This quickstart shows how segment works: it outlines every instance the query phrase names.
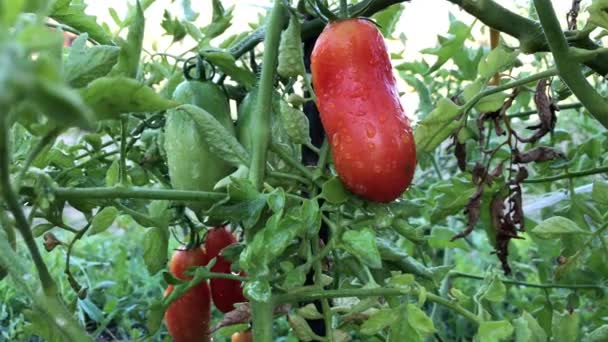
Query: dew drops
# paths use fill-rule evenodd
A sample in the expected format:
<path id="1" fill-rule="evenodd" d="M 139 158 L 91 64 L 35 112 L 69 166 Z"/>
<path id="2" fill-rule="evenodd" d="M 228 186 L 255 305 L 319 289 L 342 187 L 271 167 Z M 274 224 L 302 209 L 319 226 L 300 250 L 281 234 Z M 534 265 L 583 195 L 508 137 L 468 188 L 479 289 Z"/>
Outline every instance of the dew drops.
<path id="1" fill-rule="evenodd" d="M 344 159 L 348 160 L 352 159 L 352 157 L 351 153 L 345 153 L 344 158 Z"/>
<path id="2" fill-rule="evenodd" d="M 376 129 L 373 124 L 367 123 L 366 126 L 366 134 L 368 138 L 373 138 L 376 134 Z"/>
<path id="3" fill-rule="evenodd" d="M 332 144 L 333 148 L 338 148 L 338 147 L 340 144 L 340 137 L 339 133 L 335 133 L 332 138 Z"/>
<path id="4" fill-rule="evenodd" d="M 387 119 L 387 118 L 386 114 L 380 114 L 379 119 L 380 123 L 385 123 Z"/>
<path id="5" fill-rule="evenodd" d="M 377 165 L 376 164 L 373 168 L 374 173 L 379 174 L 380 174 L 382 170 L 381 166 Z"/>
<path id="6" fill-rule="evenodd" d="M 407 133 L 403 133 L 402 136 L 402 142 L 407 145 L 408 144 L 410 143 L 410 139 L 408 134 Z"/>
<path id="7" fill-rule="evenodd" d="M 352 143 L 353 140 L 351 135 L 346 135 L 345 140 L 346 143 L 348 144 Z"/>
<path id="8" fill-rule="evenodd" d="M 375 144 L 370 142 L 371 143 L 366 144 L 368 145 L 368 149 L 371 151 L 374 151 L 375 149 Z"/>

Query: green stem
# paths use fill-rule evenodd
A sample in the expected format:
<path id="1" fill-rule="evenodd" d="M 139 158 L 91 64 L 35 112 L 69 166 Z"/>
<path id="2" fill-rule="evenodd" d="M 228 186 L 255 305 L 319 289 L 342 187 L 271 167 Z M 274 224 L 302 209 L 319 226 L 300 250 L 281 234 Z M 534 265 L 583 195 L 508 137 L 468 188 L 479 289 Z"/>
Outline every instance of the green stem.
<path id="1" fill-rule="evenodd" d="M 311 181 L 308 179 L 300 176 L 282 172 L 274 171 L 269 171 L 268 174 L 271 177 L 280 178 L 290 180 L 294 180 L 304 184 L 309 185 L 311 184 Z"/>
<path id="2" fill-rule="evenodd" d="M 516 113 L 508 114 L 508 117 L 511 118 L 527 117 L 534 114 L 538 113 L 538 112 L 537 108 L 533 110 L 520 112 Z M 581 108 L 583 105 L 580 103 L 569 103 L 571 104 L 558 105 L 558 106 L 560 110 L 575 109 Z"/>
<path id="3" fill-rule="evenodd" d="M 594 117 L 604 126 L 608 128 L 608 101 L 602 97 L 586 79 L 582 71 L 582 66 L 574 61 L 570 56 L 570 50 L 565 37 L 562 32 L 560 25 L 550 0 L 533 0 L 545 35 L 556 64 L 560 77 L 573 93 L 590 113 Z"/>
<path id="4" fill-rule="evenodd" d="M 27 171 L 32 163 L 36 158 L 48 145 L 53 143 L 58 135 L 62 132 L 60 128 L 54 128 L 46 134 L 40 140 L 29 153 L 20 170 L 18 174 L 15 179 L 15 184 L 18 190 L 21 186 L 21 183 Z"/>
<path id="5" fill-rule="evenodd" d="M 516 285 L 520 286 L 536 288 L 545 289 L 557 288 L 566 289 L 591 289 L 604 290 L 607 288 L 599 285 L 587 284 L 555 284 L 549 283 L 545 284 L 533 283 L 511 280 L 507 279 L 500 279 L 505 284 Z M 451 271 L 447 274 L 449 278 L 465 278 L 479 280 L 484 280 L 485 277 L 467 273 L 455 271 Z"/>
<path id="6" fill-rule="evenodd" d="M 250 169 L 249 178 L 257 189 L 262 189 L 266 163 L 267 152 L 270 141 L 270 115 L 272 104 L 273 89 L 274 79 L 278 57 L 278 49 L 281 31 L 284 25 L 285 21 L 284 9 L 282 0 L 275 0 L 266 25 L 265 41 L 260 83 L 258 90 L 258 95 L 253 116 L 254 125 L 252 134 L 253 138 L 252 155 Z"/>
<path id="7" fill-rule="evenodd" d="M 347 0 L 340 0 L 340 17 L 343 18 L 347 18 L 348 16 L 348 9 Z"/>
<path id="8" fill-rule="evenodd" d="M 326 298 L 333 298 L 356 297 L 362 298 L 365 297 L 384 297 L 409 295 L 418 296 L 419 290 L 415 288 L 406 289 L 402 288 L 380 288 L 367 288 L 345 289 L 334 290 L 316 289 L 307 289 L 292 293 L 281 294 L 274 297 L 276 303 L 291 303 L 305 301 L 309 301 Z M 427 299 L 431 302 L 444 306 L 458 313 L 471 322 L 477 324 L 481 323 L 479 319 L 474 313 L 447 299 L 431 293 L 426 293 Z"/>
<path id="9" fill-rule="evenodd" d="M 332 318 L 331 309 L 329 304 L 328 299 L 322 299 L 321 301 L 325 327 L 327 341 L 333 342 L 332 327 Z M 322 277 L 322 265 L 321 263 L 322 259 L 317 259 L 313 264 L 315 275 L 315 285 L 321 289 L 324 287 L 321 285 Z M 315 234 L 312 240 L 312 251 L 313 255 L 319 255 L 319 249 L 320 239 L 318 234 Z"/>
<path id="10" fill-rule="evenodd" d="M 538 80 L 557 75 L 559 71 L 555 68 L 551 68 L 541 72 L 527 76 L 508 83 L 487 89 L 477 94 L 472 98 L 468 101 L 467 101 L 463 107 L 465 112 L 476 105 L 478 101 L 487 96 L 507 90 L 513 88 L 519 87 Z"/>
<path id="11" fill-rule="evenodd" d="M 206 202 L 215 202 L 226 197 L 225 193 L 213 192 L 191 191 L 179 190 L 155 189 L 140 187 L 101 187 L 79 188 L 55 187 L 53 191 L 57 197 L 68 200 L 73 199 L 80 199 L 84 198 L 93 199 L 149 199 L 162 200 L 183 201 Z"/>
<path id="12" fill-rule="evenodd" d="M 583 62 L 588 61 L 594 58 L 599 55 L 608 53 L 608 48 L 599 48 L 594 50 L 582 49 L 583 48 L 569 47 L 569 57 L 574 61 L 579 62 Z"/>
<path id="13" fill-rule="evenodd" d="M 474 96 L 462 106 L 461 106 L 458 113 L 467 113 L 472 108 L 483 98 L 487 96 L 507 90 L 512 88 L 519 87 L 538 80 L 556 75 L 558 69 L 552 68 L 508 83 L 487 89 L 478 93 Z M 437 130 L 436 136 L 450 125 L 453 121 L 447 121 L 442 124 L 442 128 Z M 423 149 L 427 146 L 421 146 L 419 148 Z M 434 139 L 428 139 L 429 143 Z"/>
<path id="14" fill-rule="evenodd" d="M 120 210 L 132 217 L 136 219 L 138 222 L 146 224 L 148 226 L 153 227 L 157 225 L 158 224 L 155 219 L 145 214 L 139 212 L 124 205 L 117 200 L 113 202 Z"/>
<path id="15" fill-rule="evenodd" d="M 43 260 L 35 240 L 33 236 L 31 228 L 22 210 L 21 206 L 13 189 L 10 179 L 10 164 L 9 160 L 10 156 L 9 145 L 9 132 L 7 124 L 8 118 L 6 114 L 0 117 L 0 187 L 2 194 L 9 209 L 12 213 L 16 222 L 16 226 L 23 238 L 30 253 L 37 270 L 45 295 L 50 296 L 57 296 L 57 288 Z"/>
<path id="16" fill-rule="evenodd" d="M 309 169 L 279 147 L 273 144 L 270 144 L 270 149 L 280 157 L 285 163 L 294 168 L 298 170 L 304 176 L 312 181 L 316 184 L 321 186 L 315 182 L 316 178 L 311 170 Z"/>
<path id="17" fill-rule="evenodd" d="M 263 26 L 250 34 L 250 35 L 231 47 L 230 52 L 235 58 L 238 58 L 254 48 L 265 39 L 265 30 L 266 26 Z M 365 11 L 360 15 L 364 17 L 368 17 L 394 4 L 404 2 L 409 0 L 375 0 L 368 4 L 365 2 L 360 2 L 350 7 L 350 13 L 354 13 L 357 12 L 365 7 Z M 302 39 L 305 40 L 318 35 L 324 28 L 325 24 L 322 20 L 317 18 L 310 21 L 306 21 L 302 26 Z"/>
<path id="18" fill-rule="evenodd" d="M 251 306 L 252 323 L 253 333 L 253 341 L 268 342 L 273 341 L 273 332 L 272 328 L 273 322 L 273 302 L 264 302 L 252 301 Z"/>
<path id="19" fill-rule="evenodd" d="M 541 178 L 529 179 L 523 181 L 529 184 L 538 183 L 551 182 L 564 179 L 572 179 L 591 175 L 604 173 L 608 173 L 608 166 L 601 166 L 603 167 L 594 168 L 580 171 L 570 172 L 563 173 L 558 175 Z"/>
<path id="20" fill-rule="evenodd" d="M 264 48 L 263 61 L 257 99 L 253 116 L 254 123 L 252 135 L 253 141 L 249 178 L 259 191 L 263 188 L 268 149 L 271 141 L 270 118 L 272 103 L 274 80 L 278 58 L 278 50 L 281 32 L 286 22 L 285 10 L 283 4 L 283 0 L 275 0 L 265 25 Z M 254 300 L 251 300 L 251 304 L 253 335 L 253 340 L 261 342 L 269 342 L 273 340 L 273 303 Z"/>
<path id="21" fill-rule="evenodd" d="M 119 177 L 119 183 L 123 185 L 127 185 L 127 175 L 126 164 L 127 144 L 128 126 L 127 128 L 128 120 L 128 116 L 129 115 L 125 114 L 121 116 L 121 142 L 120 151 L 119 168 L 120 172 Z"/>
<path id="22" fill-rule="evenodd" d="M 329 151 L 330 153 L 329 144 L 327 138 L 325 138 L 321 146 L 317 166 L 319 170 L 320 168 L 321 172 L 323 172 L 329 158 Z"/>

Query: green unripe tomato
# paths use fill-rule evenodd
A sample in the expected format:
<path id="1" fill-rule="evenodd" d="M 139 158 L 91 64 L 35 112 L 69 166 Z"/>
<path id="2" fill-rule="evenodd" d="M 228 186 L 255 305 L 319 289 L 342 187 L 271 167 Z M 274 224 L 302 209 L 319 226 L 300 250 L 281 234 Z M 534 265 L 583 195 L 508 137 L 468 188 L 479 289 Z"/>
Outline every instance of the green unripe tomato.
<path id="1" fill-rule="evenodd" d="M 174 111 L 166 118 L 164 142 L 170 179 L 173 189 L 199 191 L 212 191 L 214 185 L 233 171 L 233 167 L 211 152 L 203 137 L 206 132 L 201 132 L 199 128 L 189 115 L 183 111 Z M 210 82 L 186 81 L 177 86 L 173 96 L 174 100 L 182 103 L 195 105 L 205 110 L 214 116 L 227 130 L 230 134 L 234 134 L 234 127 L 231 119 L 228 100 L 221 88 Z M 196 212 L 207 209 L 209 205 L 194 202 L 186 204 Z"/>

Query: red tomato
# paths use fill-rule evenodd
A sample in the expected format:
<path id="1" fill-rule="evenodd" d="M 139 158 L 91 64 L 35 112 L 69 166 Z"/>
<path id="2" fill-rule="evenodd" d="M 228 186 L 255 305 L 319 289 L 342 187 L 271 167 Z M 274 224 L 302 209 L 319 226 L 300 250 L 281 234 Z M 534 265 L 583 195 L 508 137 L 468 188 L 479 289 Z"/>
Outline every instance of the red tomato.
<path id="1" fill-rule="evenodd" d="M 210 280 L 211 292 L 213 301 L 218 310 L 224 313 L 234 310 L 234 303 L 247 302 L 242 293 L 241 282 L 233 280 L 214 278 Z M 217 257 L 216 262 L 211 269 L 212 272 L 223 273 L 231 273 L 231 263 L 219 255 L 222 249 L 232 244 L 237 242 L 236 237 L 224 227 L 219 227 L 209 231 L 206 238 L 205 247 L 209 258 Z"/>
<path id="2" fill-rule="evenodd" d="M 234 333 L 231 337 L 231 342 L 252 342 L 253 340 L 252 334 L 251 331 L 246 331 L 244 332 L 240 332 Z"/>
<path id="3" fill-rule="evenodd" d="M 175 342 L 206 342 L 210 341 L 209 327 L 211 316 L 211 305 L 209 285 L 204 281 L 188 291 L 181 297 L 170 305 L 165 314 L 164 318 L 168 329 Z M 184 271 L 192 266 L 201 266 L 206 264 L 208 260 L 204 250 L 201 247 L 186 251 L 179 250 L 174 253 L 170 263 L 170 271 L 177 277 L 183 279 L 190 278 L 184 274 Z M 165 296 L 169 295 L 174 288 L 171 284 L 165 291 Z"/>
<path id="4" fill-rule="evenodd" d="M 379 202 L 389 202 L 400 196 L 411 183 L 416 165 L 416 150 L 412 130 L 400 102 L 387 50 L 381 32 L 370 22 L 363 19 L 349 19 L 332 22 L 326 26 L 316 42 L 311 58 L 312 79 L 322 122 L 331 146 L 334 163 L 339 177 L 350 191 L 366 199 Z"/>
<path id="5" fill-rule="evenodd" d="M 185 272 L 189 267 L 194 266 L 204 266 L 208 263 L 209 259 L 208 255 L 205 251 L 202 246 L 201 246 L 194 249 L 186 251 L 184 246 L 179 248 L 181 249 L 175 251 L 170 262 L 169 269 L 171 273 L 180 279 L 187 280 L 191 279 L 193 277 L 186 276 Z"/>

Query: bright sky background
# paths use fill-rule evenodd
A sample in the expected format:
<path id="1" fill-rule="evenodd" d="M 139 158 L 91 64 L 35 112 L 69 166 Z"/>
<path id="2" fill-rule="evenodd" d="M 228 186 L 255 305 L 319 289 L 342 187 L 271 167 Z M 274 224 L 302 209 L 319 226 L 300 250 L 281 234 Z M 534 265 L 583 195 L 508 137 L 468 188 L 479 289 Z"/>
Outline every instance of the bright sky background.
<path id="1" fill-rule="evenodd" d="M 416 60 L 423 56 L 428 63 L 432 63 L 435 57 L 427 55 L 420 55 L 418 51 L 430 47 L 436 46 L 438 34 L 446 35 L 449 25 L 448 16 L 450 12 L 460 20 L 466 23 L 472 23 L 474 18 L 446 0 L 414 0 L 404 3 L 405 9 L 396 29 L 395 38 L 402 33 L 407 37 L 405 60 Z M 168 9 L 173 16 L 182 17 L 181 0 L 157 0 L 145 11 L 146 23 L 146 30 L 144 47 L 150 49 L 154 44 L 163 50 L 170 43 L 171 39 L 163 35 L 163 30 L 160 25 L 164 10 Z M 225 7 L 235 6 L 233 25 L 224 36 L 249 30 L 248 23 L 257 21 L 257 14 L 265 12 L 269 7 L 272 1 L 234 0 L 222 0 Z M 121 18 L 125 16 L 128 1 L 122 0 L 84 0 L 88 5 L 88 13 L 97 16 L 100 21 L 108 23 L 112 28 L 116 27 L 107 9 L 113 7 Z M 201 27 L 207 25 L 211 19 L 211 0 L 192 0 L 192 9 L 200 14 L 197 21 Z M 408 113 L 413 113 L 418 104 L 418 96 L 403 82 L 399 82 L 399 89 L 406 92 L 402 99 L 405 108 L 411 108 Z M 566 14 L 572 4 L 570 0 L 552 0 L 553 4 L 564 26 Z M 516 11 L 522 6 L 527 9 L 532 0 L 497 0 L 497 2 L 508 8 Z M 180 53 L 193 46 L 191 42 L 181 46 L 177 44 L 171 52 Z M 479 40 L 476 44 L 489 44 L 487 35 L 475 34 Z M 478 23 L 474 28 L 478 31 L 484 26 Z M 583 7 L 589 4 L 590 0 L 583 0 Z M 387 41 L 389 47 L 397 45 Z"/>

